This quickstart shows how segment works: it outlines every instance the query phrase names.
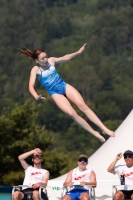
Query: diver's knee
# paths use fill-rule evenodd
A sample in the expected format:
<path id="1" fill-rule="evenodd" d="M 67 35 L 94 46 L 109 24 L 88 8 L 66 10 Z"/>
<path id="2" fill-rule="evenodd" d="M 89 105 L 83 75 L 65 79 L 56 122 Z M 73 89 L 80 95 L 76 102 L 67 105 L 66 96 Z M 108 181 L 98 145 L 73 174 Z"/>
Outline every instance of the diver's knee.
<path id="1" fill-rule="evenodd" d="M 90 108 L 83 102 L 81 102 L 77 105 L 80 110 L 84 112 Z"/>
<path id="2" fill-rule="evenodd" d="M 68 112 L 68 114 L 72 119 L 76 119 L 78 115 L 76 112 L 77 111 L 72 111 Z"/>

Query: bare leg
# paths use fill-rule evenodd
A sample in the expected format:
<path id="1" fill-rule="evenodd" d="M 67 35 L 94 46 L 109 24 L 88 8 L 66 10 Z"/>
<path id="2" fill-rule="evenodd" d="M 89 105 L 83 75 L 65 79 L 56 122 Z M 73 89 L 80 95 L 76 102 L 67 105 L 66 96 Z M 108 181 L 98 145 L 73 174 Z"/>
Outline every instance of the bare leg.
<path id="1" fill-rule="evenodd" d="M 89 193 L 85 192 L 80 195 L 80 200 L 90 200 Z"/>
<path id="2" fill-rule="evenodd" d="M 114 199 L 112 200 L 124 200 L 124 195 L 121 191 L 117 191 L 114 196 Z"/>
<path id="3" fill-rule="evenodd" d="M 68 99 L 76 105 L 77 105 L 77 106 L 81 111 L 85 113 L 88 118 L 102 130 L 103 134 L 108 134 L 108 135 L 113 137 L 115 136 L 114 132 L 108 129 L 100 120 L 96 115 L 85 103 L 82 97 L 78 91 L 73 87 L 71 85 L 67 84 L 66 89 L 66 94 Z"/>
<path id="4" fill-rule="evenodd" d="M 22 200 L 24 198 L 24 194 L 20 191 L 15 191 L 13 195 L 13 200 Z"/>
<path id="5" fill-rule="evenodd" d="M 38 190 L 34 190 L 33 193 L 32 197 L 33 199 L 34 200 L 40 200 L 39 195 L 39 191 Z"/>
<path id="6" fill-rule="evenodd" d="M 71 105 L 67 98 L 62 95 L 58 94 L 53 94 L 52 97 L 55 102 L 60 109 L 66 113 L 76 122 L 83 128 L 92 134 L 96 137 L 100 139 L 100 141 L 104 142 L 105 141 L 104 137 L 102 137 L 99 133 L 92 129 L 90 125 L 81 117 L 78 115 Z"/>
<path id="7" fill-rule="evenodd" d="M 64 195 L 62 198 L 62 200 L 71 200 L 71 197 L 68 195 Z"/>

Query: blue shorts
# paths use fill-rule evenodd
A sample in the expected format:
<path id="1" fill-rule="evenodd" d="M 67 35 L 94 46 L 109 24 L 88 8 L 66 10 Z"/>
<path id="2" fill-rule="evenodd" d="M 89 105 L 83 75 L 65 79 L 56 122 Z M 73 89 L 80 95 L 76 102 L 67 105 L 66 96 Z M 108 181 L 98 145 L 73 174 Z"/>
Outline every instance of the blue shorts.
<path id="1" fill-rule="evenodd" d="M 72 200 L 78 200 L 79 199 L 81 194 L 86 192 L 89 193 L 89 190 L 83 189 L 73 189 L 70 191 L 65 193 L 70 196 Z"/>

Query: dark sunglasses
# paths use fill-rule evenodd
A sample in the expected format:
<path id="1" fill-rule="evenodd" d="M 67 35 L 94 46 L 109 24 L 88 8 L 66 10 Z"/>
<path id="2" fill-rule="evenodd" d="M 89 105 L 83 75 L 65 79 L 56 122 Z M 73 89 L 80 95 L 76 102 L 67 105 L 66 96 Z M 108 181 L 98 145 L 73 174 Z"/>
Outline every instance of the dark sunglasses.
<path id="1" fill-rule="evenodd" d="M 133 158 L 133 155 L 124 155 L 124 159 L 131 158 Z"/>
<path id="2" fill-rule="evenodd" d="M 77 160 L 80 162 L 88 162 L 88 159 L 86 158 L 81 158 Z"/>
<path id="3" fill-rule="evenodd" d="M 36 159 L 37 158 L 41 160 L 42 158 L 42 156 L 40 155 L 35 155 L 34 154 L 33 159 Z"/>

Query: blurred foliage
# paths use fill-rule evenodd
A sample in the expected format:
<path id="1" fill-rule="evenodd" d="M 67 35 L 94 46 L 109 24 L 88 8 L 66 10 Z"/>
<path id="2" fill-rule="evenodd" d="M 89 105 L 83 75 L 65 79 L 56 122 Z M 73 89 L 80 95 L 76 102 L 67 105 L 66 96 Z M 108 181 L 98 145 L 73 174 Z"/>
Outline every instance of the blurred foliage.
<path id="1" fill-rule="evenodd" d="M 0 114 L 1 158 L 0 163 L 1 167 L 0 172 L 0 184 L 17 184 L 22 182 L 23 176 L 22 168 L 17 160 L 18 155 L 33 148 L 40 147 L 45 152 L 43 167 L 49 169 L 51 174 L 51 179 L 65 173 L 70 169 L 76 165 L 77 156 L 81 153 L 85 153 L 89 156 L 99 148 L 101 144 L 95 137 L 89 134 L 75 124 L 70 118 L 57 108 L 45 89 L 37 82 L 35 86 L 38 93 L 46 97 L 46 101 L 35 102 L 35 100 L 26 101 L 30 96 L 28 89 L 28 81 L 31 68 L 35 63 L 31 60 L 19 55 L 18 48 L 23 47 L 33 50 L 37 48 L 41 48 L 45 50 L 50 58 L 51 55 L 56 57 L 77 51 L 87 41 L 87 45 L 85 51 L 79 56 L 66 63 L 62 63 L 57 66 L 57 70 L 64 80 L 78 89 L 88 105 L 110 129 L 116 130 L 131 110 L 133 103 L 133 83 L 132 79 L 133 75 L 133 14 L 133 0 L 112 0 L 108 1 L 104 0 L 37 0 L 39 1 L 31 0 L 26 1 L 18 0 L 0 0 L 0 38 L 0 49 L 0 99 Z M 99 131 L 101 131 L 93 124 L 74 106 L 77 112 L 88 121 L 93 128 Z"/>
<path id="2" fill-rule="evenodd" d="M 46 130 L 44 126 L 41 126 L 36 123 L 35 122 L 38 115 L 38 111 L 37 110 L 39 106 L 34 103 L 30 101 L 26 101 L 26 103 L 22 106 L 17 106 L 12 110 L 4 110 L 3 114 L 0 117 L 0 136 L 1 140 L 0 149 L 1 149 L 0 156 L 1 157 L 0 162 L 1 167 L 0 174 L 0 184 L 18 184 L 22 181 L 23 177 L 23 173 L 21 173 L 20 169 L 20 164 L 18 161 L 18 155 L 25 152 L 38 147 L 45 151 L 44 162 L 45 166 L 50 172 L 51 178 L 57 176 L 61 175 L 61 171 L 63 171 L 63 168 L 67 168 L 69 161 L 67 156 L 64 151 L 60 152 L 55 149 L 50 151 L 50 145 L 54 143 L 55 139 L 54 140 L 54 135 L 51 131 Z M 31 159 L 28 158 L 29 163 L 31 163 Z"/>

